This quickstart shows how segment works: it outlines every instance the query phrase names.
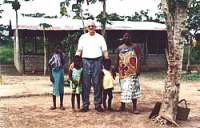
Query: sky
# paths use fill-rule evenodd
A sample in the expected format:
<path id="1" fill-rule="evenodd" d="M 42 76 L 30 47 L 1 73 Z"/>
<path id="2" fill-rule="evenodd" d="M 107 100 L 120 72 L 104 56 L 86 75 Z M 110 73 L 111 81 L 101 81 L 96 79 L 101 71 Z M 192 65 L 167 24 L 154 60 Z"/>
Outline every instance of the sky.
<path id="1" fill-rule="evenodd" d="M 149 9 L 151 15 L 158 11 L 158 7 L 157 7 L 161 0 L 107 0 L 106 6 L 106 11 L 109 13 L 116 13 L 120 15 L 133 15 L 135 11 L 137 11 Z M 60 13 L 60 2 L 65 0 L 33 0 L 35 1 L 25 2 L 21 2 L 21 7 L 19 11 L 17 12 L 27 14 L 40 12 L 41 13 L 45 13 L 50 16 L 54 16 L 56 15 L 60 16 L 59 11 Z M 10 19 L 13 20 L 11 19 L 15 18 L 15 12 L 10 4 L 3 4 L 2 7 L 4 11 L 4 12 L 2 15 L 2 17 L 4 18 L 0 19 L 0 23 L 8 24 Z M 87 6 L 86 3 L 84 6 L 83 4 L 83 9 L 88 9 L 88 13 L 89 12 L 95 16 L 99 14 L 102 10 L 102 3 L 98 3 L 91 5 Z M 67 10 L 73 15 L 74 14 L 71 10 Z M 0 3 L 3 3 L 3 0 L 0 0 Z M 73 4 L 73 1 L 75 4 L 75 0 L 71 0 Z"/>

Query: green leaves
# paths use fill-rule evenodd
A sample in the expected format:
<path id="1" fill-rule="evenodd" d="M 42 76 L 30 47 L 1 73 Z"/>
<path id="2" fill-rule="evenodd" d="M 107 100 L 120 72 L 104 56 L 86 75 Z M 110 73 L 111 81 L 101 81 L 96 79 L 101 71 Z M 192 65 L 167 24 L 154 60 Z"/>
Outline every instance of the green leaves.
<path id="1" fill-rule="evenodd" d="M 61 2 L 60 5 L 60 12 L 61 16 L 68 16 L 67 7 L 69 4 L 69 2 Z"/>
<path id="2" fill-rule="evenodd" d="M 21 6 L 19 2 L 17 1 L 19 0 L 14 0 L 16 1 L 12 2 L 12 8 L 16 11 L 21 8 L 19 7 Z"/>
<path id="3" fill-rule="evenodd" d="M 38 25 L 44 29 L 51 28 L 52 26 L 52 25 L 45 23 L 41 23 Z"/>

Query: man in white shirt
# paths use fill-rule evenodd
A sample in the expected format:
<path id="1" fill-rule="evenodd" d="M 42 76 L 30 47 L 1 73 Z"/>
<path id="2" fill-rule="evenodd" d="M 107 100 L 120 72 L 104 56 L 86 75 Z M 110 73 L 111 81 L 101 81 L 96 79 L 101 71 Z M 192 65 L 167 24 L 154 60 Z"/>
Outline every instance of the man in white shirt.
<path id="1" fill-rule="evenodd" d="M 102 102 L 102 95 L 100 81 L 100 72 L 102 68 L 102 65 L 103 57 L 108 60 L 109 56 L 107 49 L 107 46 L 104 37 L 96 32 L 96 26 L 94 21 L 93 20 L 89 20 L 86 25 L 88 33 L 83 34 L 80 38 L 78 44 L 78 48 L 76 54 L 82 57 L 83 67 L 83 107 L 82 111 L 86 113 L 89 109 L 89 95 L 91 87 L 93 84 L 95 97 L 94 98 L 95 110 L 99 112 L 103 112 L 103 110 L 101 106 Z"/>

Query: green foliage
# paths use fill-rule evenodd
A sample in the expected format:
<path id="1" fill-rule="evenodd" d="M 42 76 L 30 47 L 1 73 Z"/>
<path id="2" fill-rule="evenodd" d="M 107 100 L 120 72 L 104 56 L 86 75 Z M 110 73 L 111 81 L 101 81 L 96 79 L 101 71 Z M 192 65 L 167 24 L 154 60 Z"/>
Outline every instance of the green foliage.
<path id="1" fill-rule="evenodd" d="M 193 72 L 191 73 L 186 73 L 182 74 L 181 79 L 184 80 L 200 80 L 200 72 Z"/>
<path id="2" fill-rule="evenodd" d="M 175 18 L 175 11 L 177 6 L 181 6 L 186 8 L 188 4 L 188 0 L 167 0 L 167 4 L 168 4 L 169 11 L 172 15 L 173 18 Z"/>
<path id="3" fill-rule="evenodd" d="M 198 41 L 197 44 L 197 46 L 193 48 L 192 47 L 191 59 L 190 57 L 191 61 L 191 64 L 200 64 L 200 41 Z M 186 45 L 184 49 L 183 62 L 183 64 L 187 64 L 188 54 L 188 46 Z"/>
<path id="4" fill-rule="evenodd" d="M 64 47 L 65 48 L 64 51 L 65 55 L 69 58 L 71 59 L 69 60 L 72 60 L 74 55 L 75 55 L 76 50 L 78 45 L 78 40 L 82 33 L 78 32 L 74 32 L 76 33 L 70 33 L 65 37 L 61 43 Z"/>
<path id="5" fill-rule="evenodd" d="M 13 54 L 14 50 L 13 49 L 13 43 L 7 43 L 3 45 L 0 45 L 0 64 L 13 64 L 13 59 L 14 61 L 13 56 L 14 52 Z"/>
<path id="6" fill-rule="evenodd" d="M 44 29 L 44 30 L 48 28 L 51 28 L 52 26 L 52 25 L 45 23 L 41 23 L 38 25 Z"/>
<path id="7" fill-rule="evenodd" d="M 3 44 L 8 43 L 6 42 L 11 42 L 12 41 L 11 36 L 10 38 L 8 34 L 9 28 L 9 26 L 1 25 L 0 26 L 0 45 Z"/>
<path id="8" fill-rule="evenodd" d="M 61 2 L 60 5 L 60 12 L 61 16 L 68 16 L 67 7 L 69 4 L 69 2 Z"/>
<path id="9" fill-rule="evenodd" d="M 124 19 L 125 21 L 124 16 L 121 16 L 116 13 L 110 13 L 112 14 L 108 14 L 107 16 L 110 21 L 124 21 Z"/>
<path id="10" fill-rule="evenodd" d="M 188 23 L 187 27 L 189 30 L 190 31 L 194 31 L 195 34 L 199 29 L 200 31 L 200 1 L 193 1 L 192 6 L 191 4 L 191 8 L 189 8 L 188 14 L 187 25 Z"/>
<path id="11" fill-rule="evenodd" d="M 58 18 L 58 16 L 57 15 L 53 16 L 48 16 L 44 13 L 42 13 L 36 12 L 38 13 L 26 14 L 22 13 L 21 15 L 24 17 L 37 17 L 50 18 Z"/>
<path id="12" fill-rule="evenodd" d="M 12 2 L 12 7 L 15 11 L 19 10 L 21 5 L 20 4 L 18 1 L 19 0 L 14 0 L 16 1 Z"/>
<path id="13" fill-rule="evenodd" d="M 98 15 L 97 15 L 96 19 L 98 19 L 96 20 L 102 24 L 107 24 L 105 23 L 111 24 L 111 21 L 110 23 L 109 18 L 107 12 L 105 17 L 103 16 L 103 12 L 102 12 Z"/>
<path id="14" fill-rule="evenodd" d="M 1 14 L 4 10 L 1 9 L 1 5 L 3 4 L 0 4 L 0 18 L 2 18 Z"/>
<path id="15" fill-rule="evenodd" d="M 143 72 L 141 76 L 146 77 L 144 78 L 149 78 L 149 80 L 157 80 L 160 79 L 158 80 L 163 79 L 164 80 L 165 79 L 167 74 L 166 75 L 166 71 L 162 70 L 157 70 L 154 69 L 147 71 L 144 73 Z"/>

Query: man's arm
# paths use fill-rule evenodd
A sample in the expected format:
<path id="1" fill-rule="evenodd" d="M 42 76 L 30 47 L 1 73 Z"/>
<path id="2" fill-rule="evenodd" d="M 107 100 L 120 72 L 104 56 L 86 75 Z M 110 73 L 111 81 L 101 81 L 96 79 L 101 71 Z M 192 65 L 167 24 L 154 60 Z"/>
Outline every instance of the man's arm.
<path id="1" fill-rule="evenodd" d="M 105 59 L 109 59 L 109 54 L 107 50 L 105 50 L 104 52 L 103 50 L 103 55 Z"/>
<path id="2" fill-rule="evenodd" d="M 77 48 L 76 55 L 81 56 L 82 50 L 78 49 Z"/>

